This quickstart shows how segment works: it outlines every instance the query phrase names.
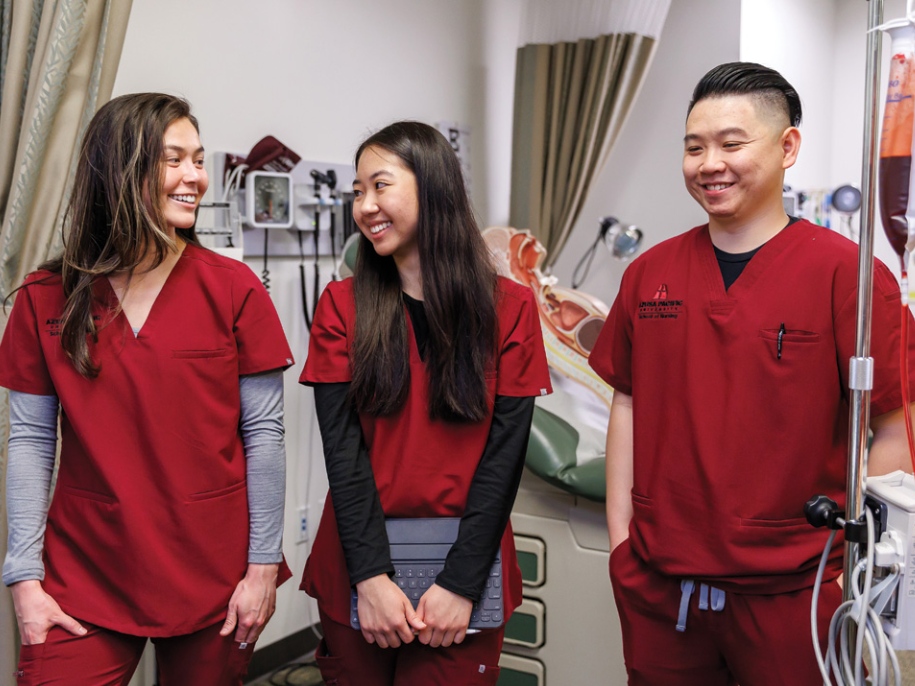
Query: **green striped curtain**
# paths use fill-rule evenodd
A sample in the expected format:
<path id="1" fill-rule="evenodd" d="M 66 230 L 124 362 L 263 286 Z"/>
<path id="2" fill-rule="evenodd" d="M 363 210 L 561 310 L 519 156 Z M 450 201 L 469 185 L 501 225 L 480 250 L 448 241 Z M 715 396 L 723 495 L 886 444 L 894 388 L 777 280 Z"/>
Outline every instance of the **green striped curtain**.
<path id="1" fill-rule="evenodd" d="M 39 263 L 60 251 L 62 218 L 73 180 L 78 145 L 85 128 L 99 106 L 110 98 L 127 26 L 132 0 L 2 0 L 0 19 L 0 222 L 0 298 L 4 297 Z M 0 592 L 0 675 L 11 675 L 16 667 L 18 633 L 9 593 L 4 587 Z M 8 396 L 4 390 L 0 396 L 0 517 L 0 557 L 6 552 L 5 482 L 7 440 L 9 428 Z M 0 332 L 5 328 L 7 311 L 0 309 Z"/>
<path id="2" fill-rule="evenodd" d="M 600 173 L 631 109 L 650 66 L 658 39 L 632 31 L 604 33 L 595 37 L 551 42 L 535 39 L 517 50 L 511 180 L 510 226 L 529 230 L 547 248 L 546 266 L 555 264 L 578 218 L 594 179 Z M 669 6 L 668 0 L 600 0 L 570 0 L 562 5 L 528 0 L 531 6 L 526 21 L 536 35 L 544 35 L 567 18 L 579 28 L 600 30 L 599 23 L 627 25 L 635 13 L 646 12 L 659 33 Z"/>

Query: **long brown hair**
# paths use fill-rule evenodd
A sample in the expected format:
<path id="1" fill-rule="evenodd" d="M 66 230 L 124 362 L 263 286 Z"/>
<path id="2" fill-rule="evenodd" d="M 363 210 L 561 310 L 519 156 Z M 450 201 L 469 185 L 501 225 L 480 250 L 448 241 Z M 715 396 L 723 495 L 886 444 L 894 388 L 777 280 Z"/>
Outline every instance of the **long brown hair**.
<path id="1" fill-rule="evenodd" d="M 488 402 L 485 373 L 495 354 L 497 323 L 495 303 L 496 272 L 470 206 L 458 158 L 445 138 L 435 128 L 418 122 L 404 121 L 389 125 L 364 141 L 355 155 L 356 166 L 363 152 L 370 147 L 380 147 L 396 155 L 416 178 L 419 207 L 417 233 L 425 312 L 429 323 L 429 338 L 426 350 L 426 366 L 429 372 L 430 417 L 452 420 L 481 421 L 487 414 Z M 377 415 L 391 414 L 403 405 L 408 391 L 410 375 L 406 319 L 399 275 L 392 256 L 378 256 L 367 237 L 361 237 L 354 273 L 356 323 L 352 362 L 352 396 L 358 410 Z"/>
<path id="2" fill-rule="evenodd" d="M 80 150 L 73 189 L 64 220 L 64 247 L 62 255 L 38 267 L 61 275 L 66 302 L 61 323 L 61 345 L 77 371 L 88 379 L 98 376 L 99 368 L 91 358 L 88 336 L 97 341 L 98 328 L 92 318 L 92 286 L 95 279 L 121 270 L 131 272 L 153 254 L 152 269 L 160 264 L 175 245 L 164 229 L 166 222 L 158 203 L 149 201 L 160 197 L 165 131 L 175 121 L 186 117 L 199 132 L 198 124 L 184 99 L 160 93 L 140 93 L 121 96 L 110 101 L 99 109 L 87 128 Z M 184 241 L 198 243 L 193 228 L 176 230 Z"/>

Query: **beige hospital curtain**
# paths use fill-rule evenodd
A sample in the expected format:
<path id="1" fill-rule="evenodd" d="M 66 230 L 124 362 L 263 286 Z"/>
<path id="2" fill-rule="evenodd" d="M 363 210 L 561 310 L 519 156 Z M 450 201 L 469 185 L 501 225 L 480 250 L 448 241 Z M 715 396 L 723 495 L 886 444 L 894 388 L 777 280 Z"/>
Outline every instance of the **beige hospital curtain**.
<path id="1" fill-rule="evenodd" d="M 127 26 L 132 0 L 0 0 L 0 161 L 0 299 L 6 296 L 32 268 L 60 250 L 60 231 L 66 199 L 72 185 L 75 158 L 83 131 L 96 110 L 110 98 Z M 18 633 L 8 590 L 0 586 L 0 682 L 15 671 Z M 0 476 L 5 476 L 8 406 L 5 390 L 0 397 Z M 6 552 L 5 478 L 0 478 L 0 557 Z M 6 325 L 6 312 L 0 309 L 0 332 Z"/>
<path id="2" fill-rule="evenodd" d="M 594 178 L 599 174 L 634 102 L 648 70 L 671 0 L 525 0 L 516 67 L 511 185 L 510 225 L 529 229 L 547 249 L 546 265 L 555 263 L 577 219 Z"/>

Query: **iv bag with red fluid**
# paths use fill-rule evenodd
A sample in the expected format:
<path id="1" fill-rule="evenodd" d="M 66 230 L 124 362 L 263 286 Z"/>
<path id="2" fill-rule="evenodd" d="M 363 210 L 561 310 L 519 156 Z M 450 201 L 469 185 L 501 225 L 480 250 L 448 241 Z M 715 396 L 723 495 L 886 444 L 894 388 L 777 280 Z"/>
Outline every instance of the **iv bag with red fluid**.
<path id="1" fill-rule="evenodd" d="M 892 38 L 892 54 L 884 115 L 879 164 L 879 202 L 883 227 L 893 249 L 902 259 L 910 239 L 910 224 L 915 230 L 915 206 L 910 210 L 908 205 L 915 202 L 911 188 L 913 128 L 915 120 L 915 75 L 912 68 L 915 63 L 915 26 L 906 21 L 886 27 Z"/>
<path id="2" fill-rule="evenodd" d="M 915 205 L 915 191 L 911 172 L 913 133 L 915 121 L 915 26 L 907 18 L 883 25 L 892 38 L 891 50 L 892 54 L 881 141 L 879 168 L 879 201 L 883 227 L 891 245 L 900 258 L 901 268 L 901 322 L 900 375 L 906 433 L 911 463 L 915 470 L 915 436 L 912 425 L 909 387 L 908 350 L 910 314 L 908 304 L 908 257 L 915 244 L 915 207 L 909 209 L 910 203 Z"/>

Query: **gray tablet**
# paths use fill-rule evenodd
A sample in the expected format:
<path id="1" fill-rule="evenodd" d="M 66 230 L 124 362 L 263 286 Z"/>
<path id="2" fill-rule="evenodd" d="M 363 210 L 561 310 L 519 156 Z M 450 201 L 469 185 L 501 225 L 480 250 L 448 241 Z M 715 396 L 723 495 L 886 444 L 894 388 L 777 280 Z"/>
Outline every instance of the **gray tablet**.
<path id="1" fill-rule="evenodd" d="M 401 588 L 416 608 L 423 593 L 434 583 L 436 575 L 443 569 L 446 556 L 457 537 L 460 518 L 394 518 L 385 520 L 395 573 L 393 579 Z M 501 553 L 500 546 L 490 571 L 482 597 L 473 607 L 469 628 L 475 630 L 500 627 L 504 621 L 503 603 L 504 599 Z M 353 589 L 351 603 L 351 627 L 360 629 L 357 608 L 357 592 Z"/>

